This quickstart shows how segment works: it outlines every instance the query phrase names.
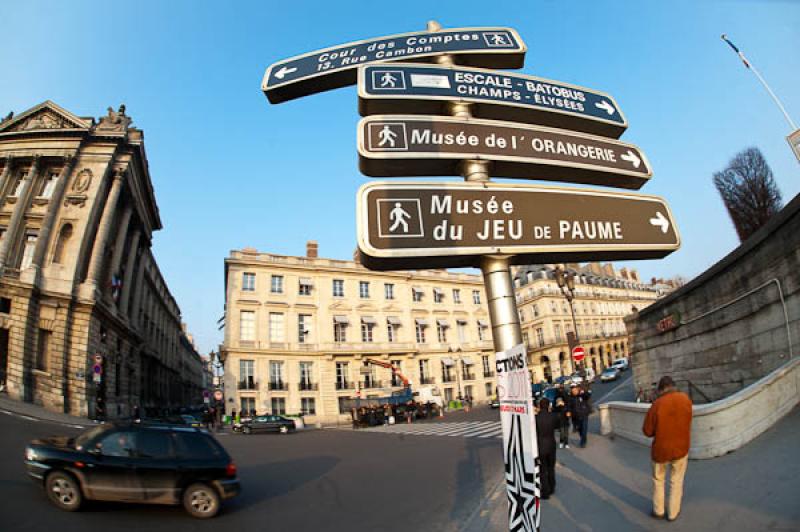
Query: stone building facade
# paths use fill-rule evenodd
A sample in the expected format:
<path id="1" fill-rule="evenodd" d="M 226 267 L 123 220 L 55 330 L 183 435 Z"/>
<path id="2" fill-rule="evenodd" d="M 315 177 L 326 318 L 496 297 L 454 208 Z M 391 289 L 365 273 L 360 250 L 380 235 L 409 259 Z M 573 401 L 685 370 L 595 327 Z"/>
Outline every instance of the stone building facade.
<path id="1" fill-rule="evenodd" d="M 616 271 L 612 264 L 589 263 L 583 266 L 576 264 L 560 265 L 564 269 L 575 273 L 575 297 L 573 301 L 579 342 L 586 350 L 586 367 L 592 367 L 598 374 L 615 359 L 628 357 L 630 352 L 624 317 L 652 304 L 661 294 L 659 287 L 641 282 L 636 271 L 623 269 Z M 569 304 L 559 288 L 554 274 L 556 265 L 521 266 L 515 270 L 514 281 L 521 326 L 528 353 L 528 362 L 533 382 L 552 381 L 560 376 L 571 374 L 573 370 L 567 336 L 574 328 Z"/>
<path id="2" fill-rule="evenodd" d="M 179 307 L 169 291 L 151 251 L 152 234 L 162 227 L 150 177 L 142 131 L 133 127 L 123 107 L 98 119 L 77 116 L 48 100 L 15 117 L 7 116 L 0 125 L 0 385 L 10 397 L 40 404 L 52 410 L 92 417 L 115 417 L 128 415 L 134 407 L 168 407 L 201 401 L 203 362 L 184 332 Z"/>
<path id="3" fill-rule="evenodd" d="M 433 387 L 446 400 L 469 395 L 478 403 L 487 401 L 495 392 L 494 353 L 482 277 L 445 271 L 373 272 L 356 262 L 318 257 L 316 242 L 308 243 L 306 256 L 284 256 L 245 249 L 232 252 L 225 262 L 226 299 L 225 334 L 222 355 L 225 367 L 224 382 L 227 410 L 303 414 L 307 422 L 330 424 L 349 421 L 349 411 L 340 406 L 340 399 L 382 397 L 403 389 L 401 380 L 392 378 L 391 370 L 374 364 L 364 365 L 366 358 L 396 365 L 412 383 L 412 388 Z"/>

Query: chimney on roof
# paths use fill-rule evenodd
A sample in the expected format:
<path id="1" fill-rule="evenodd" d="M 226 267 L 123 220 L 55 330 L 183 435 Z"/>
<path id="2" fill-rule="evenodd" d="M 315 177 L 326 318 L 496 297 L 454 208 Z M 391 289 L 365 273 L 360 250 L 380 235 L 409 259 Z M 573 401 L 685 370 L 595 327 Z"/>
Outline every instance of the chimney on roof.
<path id="1" fill-rule="evenodd" d="M 630 272 L 630 279 L 636 282 L 641 282 L 637 271 L 636 269 L 632 269 Z"/>
<path id="2" fill-rule="evenodd" d="M 606 276 L 612 278 L 616 277 L 613 265 L 611 263 L 607 263 L 603 265 L 603 270 Z"/>
<path id="3" fill-rule="evenodd" d="M 318 245 L 317 241 L 313 240 L 309 240 L 306 244 L 306 258 L 318 258 Z"/>
<path id="4" fill-rule="evenodd" d="M 626 280 L 629 280 L 628 269 L 623 267 L 619 272 L 621 277 Z"/>

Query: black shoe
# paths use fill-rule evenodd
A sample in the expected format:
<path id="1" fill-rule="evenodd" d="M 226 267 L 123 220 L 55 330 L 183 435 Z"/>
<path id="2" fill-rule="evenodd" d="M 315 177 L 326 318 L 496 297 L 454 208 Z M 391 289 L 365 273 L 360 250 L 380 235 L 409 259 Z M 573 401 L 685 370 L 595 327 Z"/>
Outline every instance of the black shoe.
<path id="1" fill-rule="evenodd" d="M 665 515 L 663 514 L 657 514 L 653 511 L 651 511 L 651 517 L 655 519 L 659 519 L 661 520 L 665 518 Z"/>

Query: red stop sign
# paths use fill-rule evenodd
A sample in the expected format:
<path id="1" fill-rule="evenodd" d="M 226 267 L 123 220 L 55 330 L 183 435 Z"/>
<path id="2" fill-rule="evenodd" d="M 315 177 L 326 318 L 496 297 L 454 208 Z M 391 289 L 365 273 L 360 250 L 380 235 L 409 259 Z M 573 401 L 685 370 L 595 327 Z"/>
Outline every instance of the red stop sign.
<path id="1" fill-rule="evenodd" d="M 584 348 L 581 346 L 576 346 L 572 351 L 572 355 L 574 360 L 577 361 L 582 361 L 585 357 L 586 353 Z"/>

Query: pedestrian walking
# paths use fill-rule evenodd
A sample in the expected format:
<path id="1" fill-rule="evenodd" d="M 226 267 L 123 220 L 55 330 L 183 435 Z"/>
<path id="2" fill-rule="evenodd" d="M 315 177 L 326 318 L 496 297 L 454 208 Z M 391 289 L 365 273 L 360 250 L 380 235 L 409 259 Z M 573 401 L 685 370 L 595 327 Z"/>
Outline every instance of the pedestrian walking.
<path id="1" fill-rule="evenodd" d="M 569 398 L 568 405 L 570 416 L 573 421 L 573 425 L 580 437 L 580 447 L 585 449 L 588 435 L 588 421 L 591 410 L 590 398 L 592 393 L 588 390 L 584 390 L 575 385 L 571 390 L 571 394 Z"/>
<path id="2" fill-rule="evenodd" d="M 654 438 L 651 449 L 653 487 L 653 503 L 652 516 L 658 519 L 666 518 L 672 522 L 680 515 L 684 479 L 688 463 L 692 414 L 692 401 L 685 393 L 676 390 L 674 380 L 669 376 L 663 376 L 658 383 L 658 395 L 648 411 L 642 429 L 645 436 Z M 665 480 L 668 466 L 670 466 L 669 504 L 665 514 Z"/>
<path id="3" fill-rule="evenodd" d="M 569 433 L 571 420 L 569 410 L 563 398 L 558 396 L 555 401 L 554 412 L 558 417 L 559 441 L 559 448 L 569 448 Z"/>
<path id="4" fill-rule="evenodd" d="M 548 499 L 555 490 L 556 483 L 555 472 L 556 454 L 555 431 L 559 421 L 558 415 L 550 410 L 550 401 L 546 398 L 541 398 L 538 403 L 539 409 L 535 417 L 537 442 L 540 465 L 541 490 L 540 495 L 542 499 Z"/>

